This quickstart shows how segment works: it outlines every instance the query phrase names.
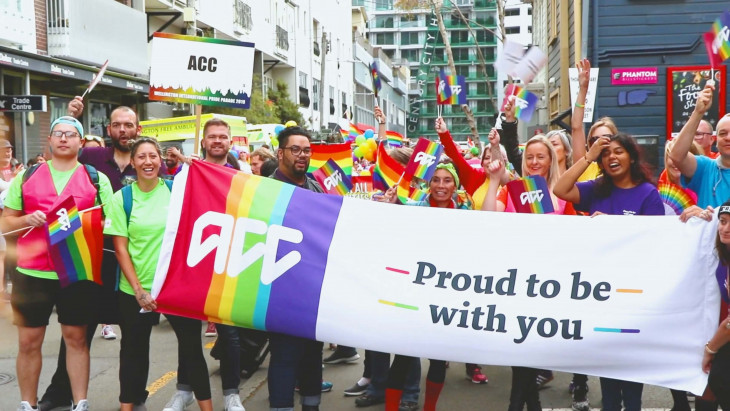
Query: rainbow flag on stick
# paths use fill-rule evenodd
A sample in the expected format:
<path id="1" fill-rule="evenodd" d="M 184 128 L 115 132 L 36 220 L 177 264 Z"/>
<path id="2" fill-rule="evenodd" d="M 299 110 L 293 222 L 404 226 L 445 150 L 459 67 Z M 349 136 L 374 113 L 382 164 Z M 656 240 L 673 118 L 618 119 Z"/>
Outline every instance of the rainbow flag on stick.
<path id="1" fill-rule="evenodd" d="M 514 84 L 509 84 L 505 91 L 505 96 L 500 111 L 504 111 L 504 108 L 508 101 L 510 96 L 515 96 L 515 116 L 521 120 L 528 122 L 537 107 L 538 101 L 538 97 L 534 94 Z"/>
<path id="2" fill-rule="evenodd" d="M 61 287 L 65 287 L 78 281 L 87 280 L 101 284 L 101 268 L 103 248 L 103 235 L 102 212 L 101 208 L 94 208 L 84 211 L 78 211 L 73 199 L 70 195 L 48 214 L 52 219 L 48 222 L 49 252 L 59 278 Z"/>
<path id="3" fill-rule="evenodd" d="M 507 183 L 507 189 L 513 204 L 516 212 L 521 213 L 543 214 L 553 212 L 554 208 L 546 180 L 541 176 L 528 176 L 523 178 Z"/>
<path id="4" fill-rule="evenodd" d="M 387 154 L 384 144 L 382 142 L 378 147 L 377 159 L 373 174 L 373 188 L 384 191 L 395 185 L 400 180 L 405 170 L 403 166 Z"/>
<path id="5" fill-rule="evenodd" d="M 321 167 L 312 173 L 314 177 L 320 184 L 327 193 L 343 196 L 351 191 L 352 187 L 352 183 L 350 179 L 337 164 L 334 160 L 330 159 Z"/>
<path id="6" fill-rule="evenodd" d="M 718 60 L 721 63 L 730 57 L 730 12 L 726 11 L 713 23 L 710 31 L 705 34 L 705 41 L 712 40 L 708 50 L 712 67 L 719 66 Z"/>
<path id="7" fill-rule="evenodd" d="M 361 130 L 356 126 L 352 123 L 350 123 L 348 135 L 345 139 L 346 142 L 354 142 L 358 136 L 363 135 L 363 131 Z"/>
<path id="8" fill-rule="evenodd" d="M 327 161 L 332 159 L 347 176 L 351 175 L 352 171 L 353 163 L 350 143 L 326 145 L 328 144 L 311 144 L 312 152 L 310 163 L 307 173 L 312 173 L 324 166 Z"/>
<path id="9" fill-rule="evenodd" d="M 413 153 L 408 164 L 405 169 L 405 173 L 409 178 L 416 177 L 425 180 L 430 180 L 434 172 L 443 151 L 443 146 L 437 142 L 433 142 L 424 138 L 420 138 L 414 149 Z"/>
<path id="10" fill-rule="evenodd" d="M 373 92 L 377 100 L 378 93 L 382 87 L 382 83 L 380 78 L 378 69 L 376 61 L 373 61 L 370 65 L 371 81 L 372 79 Z"/>
<path id="11" fill-rule="evenodd" d="M 449 105 L 456 104 L 467 104 L 467 100 L 466 96 L 467 92 L 466 82 L 464 76 L 452 75 L 446 75 L 442 70 L 436 78 L 437 100 L 437 104 L 445 104 Z"/>
<path id="12" fill-rule="evenodd" d="M 402 204 L 407 204 L 409 203 L 425 201 L 429 192 L 410 186 L 410 181 L 407 181 L 404 177 L 399 184 L 397 190 L 397 195 Z"/>
<path id="13" fill-rule="evenodd" d="M 386 138 L 388 146 L 395 148 L 402 147 L 404 138 L 402 135 L 394 131 L 387 130 L 386 133 Z"/>

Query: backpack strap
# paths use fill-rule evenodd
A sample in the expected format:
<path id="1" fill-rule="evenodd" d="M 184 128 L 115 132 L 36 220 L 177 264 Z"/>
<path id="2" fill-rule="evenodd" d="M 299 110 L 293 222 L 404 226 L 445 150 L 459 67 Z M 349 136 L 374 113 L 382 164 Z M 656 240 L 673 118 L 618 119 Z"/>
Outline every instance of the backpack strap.
<path id="1" fill-rule="evenodd" d="M 23 186 L 27 181 L 38 169 L 43 163 L 37 163 L 32 166 L 23 174 L 21 184 L 21 209 L 25 210 L 24 209 L 23 198 L 22 192 Z"/>
<path id="2" fill-rule="evenodd" d="M 96 190 L 96 197 L 97 205 L 101 205 L 102 201 L 100 195 L 99 173 L 96 168 L 89 164 L 83 164 L 91 182 L 94 186 Z"/>
<path id="3" fill-rule="evenodd" d="M 171 192 L 172 190 L 173 184 L 173 180 L 164 179 L 165 184 L 168 188 Z"/>
<path id="4" fill-rule="evenodd" d="M 131 184 L 126 186 L 122 187 L 121 192 L 122 192 L 123 208 L 126 214 L 126 218 L 127 226 L 129 226 L 133 202 L 133 198 L 132 193 L 133 193 Z"/>

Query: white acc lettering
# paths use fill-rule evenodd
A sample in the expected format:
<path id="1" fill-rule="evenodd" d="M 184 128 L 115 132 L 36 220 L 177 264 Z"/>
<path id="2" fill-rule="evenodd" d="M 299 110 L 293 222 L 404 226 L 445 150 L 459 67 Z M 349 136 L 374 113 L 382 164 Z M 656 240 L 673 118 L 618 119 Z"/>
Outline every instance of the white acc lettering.
<path id="1" fill-rule="evenodd" d="M 340 172 L 336 171 L 335 173 L 328 177 L 324 179 L 325 188 L 328 190 L 338 185 L 339 182 L 342 181 L 342 176 Z"/>
<path id="2" fill-rule="evenodd" d="M 418 152 L 416 155 L 414 162 L 427 166 L 430 166 L 435 163 L 436 159 L 436 157 L 427 153 L 423 152 Z"/>
<path id="3" fill-rule="evenodd" d="M 274 225 L 268 226 L 264 221 L 241 217 L 235 220 L 232 215 L 209 211 L 199 217 L 194 224 L 186 262 L 189 267 L 194 267 L 211 252 L 215 250 L 214 270 L 217 275 L 226 272 L 229 277 L 236 277 L 259 259 L 263 257 L 262 269 L 260 278 L 262 283 L 268 285 L 294 266 L 301 260 L 301 254 L 297 251 L 291 251 L 277 261 L 276 258 L 280 241 L 299 243 L 304 239 L 301 231 L 280 225 Z M 266 235 L 266 240 L 255 244 L 245 251 L 244 246 L 247 233 Z M 203 230 L 210 225 L 220 227 L 220 235 L 213 234 L 202 240 Z"/>
<path id="4" fill-rule="evenodd" d="M 531 204 L 537 201 L 539 201 L 538 202 L 542 200 L 544 196 L 542 192 L 542 190 L 536 190 L 534 191 L 524 192 L 520 194 L 520 199 L 522 204 L 530 203 Z"/>

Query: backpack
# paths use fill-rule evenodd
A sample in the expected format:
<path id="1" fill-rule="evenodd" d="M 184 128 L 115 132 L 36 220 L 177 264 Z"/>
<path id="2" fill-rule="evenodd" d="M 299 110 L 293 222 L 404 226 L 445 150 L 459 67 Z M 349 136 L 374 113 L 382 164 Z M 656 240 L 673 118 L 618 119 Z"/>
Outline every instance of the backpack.
<path id="1" fill-rule="evenodd" d="M 83 164 L 91 183 L 93 184 L 96 190 L 96 197 L 97 205 L 101 205 L 102 201 L 100 195 L 99 173 L 94 167 L 88 164 Z M 38 169 L 43 163 L 36 163 L 27 170 L 23 175 L 21 185 L 21 205 L 23 205 L 24 210 L 22 191 L 22 187 L 27 181 Z M 102 210 L 102 216 L 103 214 L 103 208 Z"/>
<path id="2" fill-rule="evenodd" d="M 127 226 L 129 226 L 131 215 L 133 203 L 133 191 L 131 185 L 127 185 L 121 189 L 123 202 L 123 208 L 125 212 L 126 216 Z M 171 180 L 163 179 L 164 183 L 171 192 L 172 189 L 173 181 Z"/>

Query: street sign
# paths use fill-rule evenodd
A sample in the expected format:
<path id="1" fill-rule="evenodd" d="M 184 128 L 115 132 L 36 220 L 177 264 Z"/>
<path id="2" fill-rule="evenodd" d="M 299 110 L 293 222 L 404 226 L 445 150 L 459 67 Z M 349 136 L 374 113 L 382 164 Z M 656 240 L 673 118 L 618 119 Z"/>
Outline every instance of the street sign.
<path id="1" fill-rule="evenodd" d="M 47 100 L 45 95 L 0 95 L 0 112 L 16 112 L 47 111 Z"/>

